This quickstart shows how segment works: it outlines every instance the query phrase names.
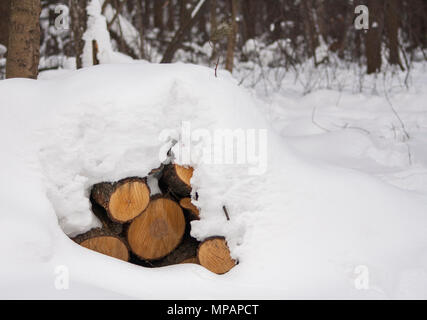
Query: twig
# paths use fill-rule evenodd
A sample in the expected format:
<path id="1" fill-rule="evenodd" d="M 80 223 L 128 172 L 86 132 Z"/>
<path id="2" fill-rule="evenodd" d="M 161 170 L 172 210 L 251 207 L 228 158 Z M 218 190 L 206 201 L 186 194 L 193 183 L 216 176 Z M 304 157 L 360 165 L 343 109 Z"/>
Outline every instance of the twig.
<path id="1" fill-rule="evenodd" d="M 217 77 L 217 71 L 219 63 L 219 57 L 218 57 L 215 67 L 215 77 Z"/>
<path id="2" fill-rule="evenodd" d="M 107 28 L 110 29 L 112 25 L 118 17 L 122 9 L 124 4 L 125 4 L 125 1 L 123 1 L 119 3 L 117 8 L 115 14 L 110 22 L 107 23 Z"/>
<path id="3" fill-rule="evenodd" d="M 230 221 L 230 218 L 226 207 L 224 204 L 223 209 L 223 210 L 225 214 L 227 221 Z"/>
<path id="4" fill-rule="evenodd" d="M 409 140 L 410 138 L 410 136 L 403 121 L 392 104 L 387 93 L 386 89 L 384 87 L 384 91 L 385 97 L 390 107 L 390 108 L 400 123 L 402 130 L 406 138 L 406 140 Z"/>
<path id="5" fill-rule="evenodd" d="M 327 132 L 329 132 L 331 131 L 319 125 L 315 120 L 315 113 L 316 107 L 313 107 L 312 114 L 312 123 L 321 129 Z"/>

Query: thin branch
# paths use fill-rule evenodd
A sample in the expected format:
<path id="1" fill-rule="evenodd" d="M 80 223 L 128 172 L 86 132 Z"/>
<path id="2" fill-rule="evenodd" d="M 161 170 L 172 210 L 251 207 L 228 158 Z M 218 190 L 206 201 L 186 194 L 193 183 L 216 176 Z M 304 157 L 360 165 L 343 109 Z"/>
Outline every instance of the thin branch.
<path id="1" fill-rule="evenodd" d="M 223 209 L 223 210 L 225 214 L 227 221 L 230 221 L 230 218 L 226 207 L 224 204 Z"/>
<path id="2" fill-rule="evenodd" d="M 318 124 L 315 120 L 315 113 L 316 107 L 313 107 L 312 114 L 312 123 L 321 129 L 327 132 L 329 132 L 331 131 L 327 129 Z"/>

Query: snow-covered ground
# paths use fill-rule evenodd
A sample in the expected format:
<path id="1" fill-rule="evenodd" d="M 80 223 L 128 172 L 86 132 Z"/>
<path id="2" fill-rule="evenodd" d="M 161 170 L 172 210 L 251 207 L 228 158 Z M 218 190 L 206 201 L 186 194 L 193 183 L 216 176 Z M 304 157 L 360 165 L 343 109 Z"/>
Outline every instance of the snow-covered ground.
<path id="1" fill-rule="evenodd" d="M 250 78 L 241 69 L 236 74 L 237 81 L 224 71 L 216 79 L 212 69 L 186 64 L 161 65 L 137 62 L 128 64 L 101 65 L 77 71 L 52 71 L 42 74 L 39 80 L 9 80 L 0 82 L 0 145 L 3 152 L 0 162 L 0 219 L 1 223 L 0 248 L 4 254 L 0 264 L 0 298 L 140 298 L 144 299 L 269 298 L 427 298 L 427 78 L 425 66 L 417 65 L 412 72 L 410 90 L 401 87 L 381 92 L 379 85 L 369 92 L 356 93 L 353 88 L 315 88 L 290 76 L 281 78 L 280 87 L 275 87 L 264 79 L 251 88 Z M 191 148 L 192 159 L 180 158 L 181 162 L 196 167 L 192 183 L 198 194 L 202 220 L 192 222 L 192 235 L 200 239 L 213 235 L 225 235 L 233 254 L 240 263 L 226 275 L 215 275 L 197 265 L 179 265 L 154 269 L 144 268 L 107 257 L 80 247 L 67 237 L 89 229 L 98 223 L 91 213 L 88 197 L 90 186 L 99 181 L 114 180 L 135 175 L 144 176 L 162 160 L 173 141 L 178 141 L 173 150 Z M 241 130 L 247 151 L 238 164 L 211 163 L 200 155 L 210 143 L 209 138 L 224 129 Z M 222 211 L 223 204 L 227 206 L 232 220 L 227 221 Z M 61 282 L 69 275 L 69 289 L 62 290 Z"/>

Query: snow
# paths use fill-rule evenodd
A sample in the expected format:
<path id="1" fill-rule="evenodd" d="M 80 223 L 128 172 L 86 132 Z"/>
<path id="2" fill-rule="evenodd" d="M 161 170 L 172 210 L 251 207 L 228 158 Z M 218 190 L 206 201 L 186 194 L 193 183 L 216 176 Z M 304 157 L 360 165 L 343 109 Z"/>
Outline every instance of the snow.
<path id="1" fill-rule="evenodd" d="M 217 79 L 212 69 L 184 64 L 159 65 L 135 61 L 131 64 L 106 64 L 80 70 L 43 73 L 38 81 L 16 79 L 0 81 L 0 145 L 5 151 L 0 159 L 0 218 L 3 231 L 0 236 L 0 248 L 6 257 L 0 266 L 0 298 L 140 298 L 144 299 L 269 298 L 427 298 L 427 154 L 425 150 L 427 128 L 426 87 L 427 77 L 421 65 L 414 70 L 412 90 L 393 91 L 389 98 L 406 126 L 411 139 L 403 140 L 402 129 L 385 96 L 315 88 L 305 95 L 297 94 L 290 85 L 264 96 L 264 88 L 246 89 L 227 72 L 220 71 Z M 166 159 L 166 152 L 172 146 L 178 162 L 195 166 L 192 183 L 199 196 L 197 204 L 201 209 L 201 221 L 192 221 L 192 235 L 201 240 L 212 235 L 224 235 L 239 264 L 225 275 L 218 276 L 197 265 L 178 265 L 155 269 L 145 268 L 116 260 L 82 248 L 66 237 L 91 229 L 99 223 L 90 211 L 88 196 L 91 185 L 100 181 L 115 180 L 129 176 L 144 176 Z M 236 158 L 230 165 L 221 160 L 217 139 L 226 128 L 246 141 L 246 152 L 239 153 L 239 147 L 226 145 L 224 157 L 236 151 Z M 69 289 L 55 288 L 59 266 L 65 266 L 69 276 Z M 368 285 L 364 289 L 357 286 L 361 271 L 369 270 Z M 227 221 L 222 210 L 223 205 L 227 206 L 231 220 Z M 149 178 L 153 193 L 157 191 L 155 179 Z M 202 154 L 209 146 L 212 154 Z"/>
<path id="2" fill-rule="evenodd" d="M 92 40 L 96 40 L 98 45 L 98 51 L 97 58 L 101 64 L 110 63 L 129 63 L 133 60 L 124 54 L 114 51 L 111 44 L 110 35 L 107 28 L 106 18 L 102 15 L 101 2 L 98 0 L 91 0 L 87 7 L 88 20 L 87 24 L 87 28 L 83 36 L 85 43 L 82 56 L 82 61 L 83 67 L 92 66 L 93 64 L 93 55 Z"/>

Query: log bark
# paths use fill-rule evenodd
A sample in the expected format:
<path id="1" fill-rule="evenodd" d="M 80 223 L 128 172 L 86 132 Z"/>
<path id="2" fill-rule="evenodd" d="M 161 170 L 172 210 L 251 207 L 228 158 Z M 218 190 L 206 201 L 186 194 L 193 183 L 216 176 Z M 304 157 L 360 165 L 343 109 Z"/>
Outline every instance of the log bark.
<path id="1" fill-rule="evenodd" d="M 179 203 L 181 207 L 185 210 L 186 213 L 188 213 L 188 220 L 198 220 L 200 219 L 199 214 L 199 209 L 191 202 L 191 198 L 187 197 L 186 198 L 182 198 Z"/>
<path id="2" fill-rule="evenodd" d="M 169 254 L 180 244 L 185 232 L 186 223 L 182 209 L 176 202 L 161 195 L 152 197 L 147 209 L 139 216 L 132 221 L 127 231 L 127 239 L 132 252 L 141 259 L 151 261 L 161 259 Z"/>
<path id="3" fill-rule="evenodd" d="M 187 236 L 178 247 L 163 259 L 153 263 L 153 267 L 160 267 L 177 264 L 186 263 L 198 263 L 197 254 L 197 250 L 200 242 L 193 238 L 189 236 Z"/>
<path id="4" fill-rule="evenodd" d="M 36 79 L 38 74 L 38 69 L 40 54 L 40 21 L 41 5 L 40 0 L 11 0 L 9 26 L 9 32 L 8 51 L 6 69 L 6 78 L 29 78 Z"/>
<path id="5" fill-rule="evenodd" d="M 91 196 L 96 202 L 104 208 L 112 221 L 120 223 L 125 223 L 131 221 L 142 213 L 147 207 L 150 200 L 150 191 L 145 178 L 131 177 L 133 178 L 127 178 L 114 183 L 105 182 L 97 184 L 92 188 Z"/>
<path id="6" fill-rule="evenodd" d="M 113 234 L 117 235 L 121 235 L 123 233 L 124 227 L 123 229 L 123 224 L 112 221 L 109 217 L 105 209 L 97 203 L 96 202 L 92 197 L 91 199 L 92 207 L 92 211 L 102 224 L 102 229 L 107 230 Z"/>
<path id="7" fill-rule="evenodd" d="M 175 164 L 170 164 L 165 166 L 162 176 L 160 180 L 160 185 L 164 188 L 166 193 L 172 193 L 172 195 L 179 197 L 189 197 L 191 193 L 191 186 L 190 181 L 193 174 L 193 168 L 189 167 L 185 167 Z"/>
<path id="8" fill-rule="evenodd" d="M 112 233 L 107 230 L 96 228 L 74 238 L 72 240 L 86 248 L 121 260 L 128 261 L 129 259 L 129 252 L 128 248 L 123 239 Z"/>
<path id="9" fill-rule="evenodd" d="M 236 265 L 236 261 L 231 258 L 230 252 L 226 241 L 224 237 L 215 236 L 207 239 L 201 243 L 198 249 L 198 259 L 201 265 L 212 272 L 218 274 L 222 274 L 226 273 L 230 270 Z"/>

